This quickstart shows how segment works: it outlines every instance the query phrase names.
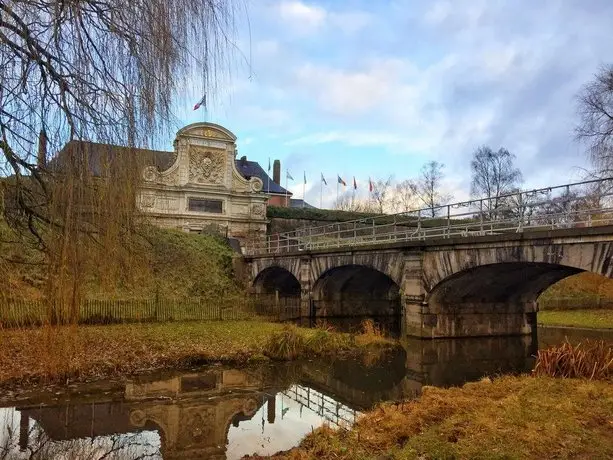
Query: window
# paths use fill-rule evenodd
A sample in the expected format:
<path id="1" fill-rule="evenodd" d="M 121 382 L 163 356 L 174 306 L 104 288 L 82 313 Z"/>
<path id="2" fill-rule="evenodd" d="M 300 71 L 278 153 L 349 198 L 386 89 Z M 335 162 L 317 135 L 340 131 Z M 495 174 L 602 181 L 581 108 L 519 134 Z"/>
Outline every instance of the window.
<path id="1" fill-rule="evenodd" d="M 203 199 L 189 198 L 188 201 L 188 211 L 211 213 L 223 213 L 223 200 L 207 199 Z"/>

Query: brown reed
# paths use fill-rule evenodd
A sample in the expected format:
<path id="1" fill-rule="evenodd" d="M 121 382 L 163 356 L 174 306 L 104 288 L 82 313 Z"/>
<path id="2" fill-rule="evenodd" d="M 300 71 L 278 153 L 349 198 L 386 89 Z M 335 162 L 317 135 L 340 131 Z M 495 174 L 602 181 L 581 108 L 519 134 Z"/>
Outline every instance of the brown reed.
<path id="1" fill-rule="evenodd" d="M 543 350 L 539 350 L 533 373 L 538 376 L 545 376 L 569 378 L 583 378 L 591 380 L 613 380 L 613 346 L 603 340 L 595 341 L 587 340 L 587 341 L 574 345 L 567 341 L 560 345 Z"/>

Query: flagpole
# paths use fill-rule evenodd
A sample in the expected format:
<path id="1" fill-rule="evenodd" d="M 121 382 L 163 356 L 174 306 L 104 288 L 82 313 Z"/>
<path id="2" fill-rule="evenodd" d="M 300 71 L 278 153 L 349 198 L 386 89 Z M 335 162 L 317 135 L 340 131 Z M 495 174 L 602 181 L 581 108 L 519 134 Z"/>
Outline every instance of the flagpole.
<path id="1" fill-rule="evenodd" d="M 288 198 L 288 173 L 286 170 L 286 188 L 285 186 L 286 192 L 286 207 L 290 208 Z"/>
<path id="2" fill-rule="evenodd" d="M 339 182 L 337 177 L 337 186 L 336 201 L 336 205 L 338 208 L 339 192 Z"/>
<path id="3" fill-rule="evenodd" d="M 302 208 L 306 207 L 305 206 L 305 198 L 306 180 L 306 172 L 304 172 L 303 177 L 303 197 Z"/>
<path id="4" fill-rule="evenodd" d="M 320 180 L 320 209 L 323 209 L 323 180 Z"/>

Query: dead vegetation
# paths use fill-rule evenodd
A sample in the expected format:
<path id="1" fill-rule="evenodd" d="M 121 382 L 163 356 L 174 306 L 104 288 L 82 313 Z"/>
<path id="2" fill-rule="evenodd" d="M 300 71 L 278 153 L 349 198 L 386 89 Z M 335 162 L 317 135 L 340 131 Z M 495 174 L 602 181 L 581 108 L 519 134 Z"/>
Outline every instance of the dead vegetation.
<path id="1" fill-rule="evenodd" d="M 352 353 L 365 357 L 373 354 L 378 355 L 377 351 L 384 350 L 396 344 L 379 333 L 375 335 L 372 330 L 368 333 L 355 334 L 338 333 L 326 327 L 317 327 L 307 332 L 293 325 L 285 325 L 282 330 L 271 335 L 264 346 L 264 354 L 272 359 L 281 360 L 290 360 L 320 356 L 331 356 Z"/>
<path id="2" fill-rule="evenodd" d="M 363 415 L 352 429 L 333 430 L 323 427 L 307 437 L 297 449 L 274 456 L 276 458 L 305 459 L 309 458 L 328 459 L 392 458 L 413 459 L 491 459 L 498 458 L 519 459 L 566 458 L 611 458 L 613 454 L 613 386 L 604 382 L 543 377 L 511 376 L 464 385 L 460 388 L 443 389 L 424 386 L 422 396 L 417 400 L 383 405 Z"/>
<path id="3" fill-rule="evenodd" d="M 268 357 L 283 360 L 289 360 L 317 356 L 360 355 L 372 351 L 371 343 L 367 338 L 317 329 L 308 329 L 260 321 L 215 321 L 205 322 L 130 324 L 95 326 L 73 326 L 55 327 L 49 326 L 27 329 L 0 329 L 0 387 L 6 388 L 32 384 L 79 382 L 109 378 L 120 378 L 166 368 L 182 368 L 215 362 L 239 364 Z M 396 344 L 381 338 L 374 348 L 387 350 Z"/>
<path id="4" fill-rule="evenodd" d="M 582 378 L 590 380 L 613 380 L 613 347 L 605 341 L 588 341 L 576 345 L 566 342 L 558 346 L 538 351 L 536 364 L 534 370 L 535 375 L 544 376 L 570 378 Z"/>

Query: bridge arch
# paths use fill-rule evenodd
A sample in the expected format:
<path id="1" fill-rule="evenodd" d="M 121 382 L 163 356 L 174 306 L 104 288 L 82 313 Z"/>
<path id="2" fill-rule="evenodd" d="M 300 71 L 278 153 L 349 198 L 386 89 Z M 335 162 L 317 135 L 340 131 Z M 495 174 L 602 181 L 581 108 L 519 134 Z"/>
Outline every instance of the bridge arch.
<path id="1" fill-rule="evenodd" d="M 430 313 L 443 313 L 447 311 L 460 312 L 472 311 L 485 313 L 489 310 L 494 309 L 506 308 L 517 312 L 534 311 L 533 306 L 540 294 L 551 285 L 567 277 L 585 271 L 574 267 L 554 264 L 527 262 L 512 262 L 485 265 L 469 268 L 454 274 L 443 280 L 434 287 L 427 296 Z"/>
<path id="2" fill-rule="evenodd" d="M 545 244 L 541 241 L 535 240 L 506 245 L 498 245 L 491 247 L 458 247 L 425 252 L 423 268 L 424 289 L 428 292 L 432 292 L 439 283 L 457 273 L 483 266 L 494 267 L 499 264 L 529 264 L 544 264 L 549 266 L 550 273 L 556 267 L 566 267 L 570 270 L 575 269 L 574 274 L 583 271 L 589 271 L 612 278 L 613 272 L 613 244 L 609 242 L 594 242 L 584 243 L 579 241 L 575 243 Z"/>
<path id="3" fill-rule="evenodd" d="M 257 295 L 275 295 L 282 298 L 295 297 L 300 297 L 301 293 L 301 286 L 299 281 L 293 273 L 285 268 L 277 265 L 273 265 L 264 269 L 258 274 L 253 282 L 253 287 Z"/>
<path id="4" fill-rule="evenodd" d="M 312 295 L 315 316 L 331 316 L 335 317 L 350 316 L 390 316 L 401 315 L 401 301 L 400 286 L 388 275 L 369 266 L 354 264 L 335 266 L 322 273 L 315 282 L 312 289 Z"/>

